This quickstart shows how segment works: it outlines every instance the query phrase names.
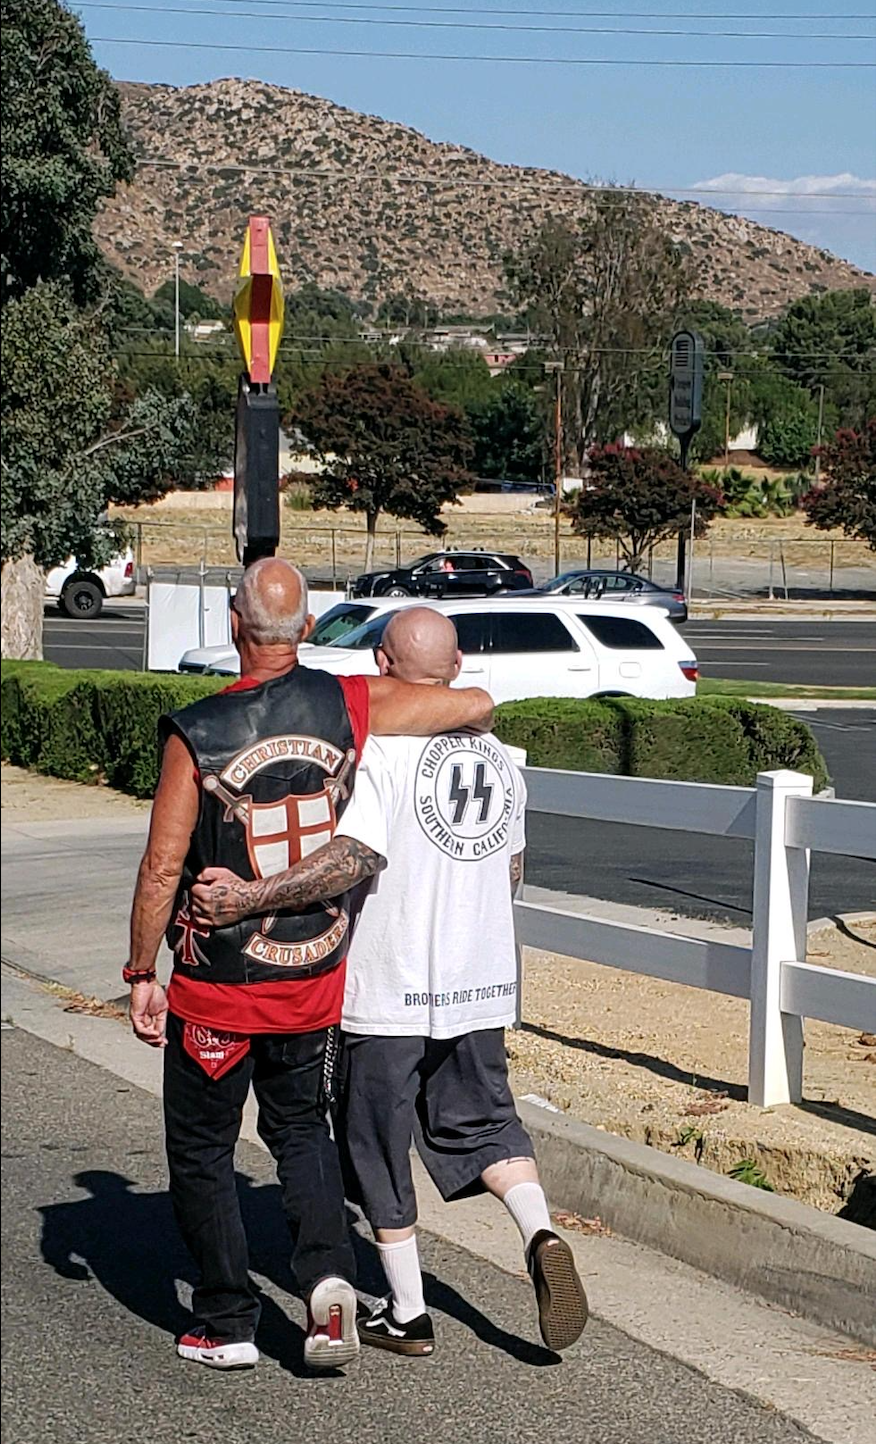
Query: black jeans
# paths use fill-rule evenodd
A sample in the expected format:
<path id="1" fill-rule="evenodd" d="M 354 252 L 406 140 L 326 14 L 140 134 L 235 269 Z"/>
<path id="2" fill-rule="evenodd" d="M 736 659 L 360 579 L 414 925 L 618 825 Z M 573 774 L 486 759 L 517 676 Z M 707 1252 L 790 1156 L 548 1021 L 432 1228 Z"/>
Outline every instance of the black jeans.
<path id="1" fill-rule="evenodd" d="M 172 1014 L 168 1016 L 167 1045 L 164 1051 L 164 1107 L 171 1199 L 180 1232 L 200 1271 L 200 1282 L 193 1295 L 193 1313 L 213 1336 L 237 1341 L 253 1339 L 261 1310 L 248 1276 L 248 1249 L 234 1177 L 234 1152 L 250 1082 L 258 1103 L 258 1132 L 276 1161 L 285 1213 L 293 1241 L 292 1262 L 301 1291 L 307 1297 L 320 1279 L 332 1274 L 354 1280 L 354 1257 L 347 1227 L 343 1188 L 337 1151 L 328 1128 L 324 1076 L 326 1031 L 290 1035 L 252 1035 L 250 1052 L 220 1079 L 211 1078 L 183 1049 L 183 1022 Z"/>

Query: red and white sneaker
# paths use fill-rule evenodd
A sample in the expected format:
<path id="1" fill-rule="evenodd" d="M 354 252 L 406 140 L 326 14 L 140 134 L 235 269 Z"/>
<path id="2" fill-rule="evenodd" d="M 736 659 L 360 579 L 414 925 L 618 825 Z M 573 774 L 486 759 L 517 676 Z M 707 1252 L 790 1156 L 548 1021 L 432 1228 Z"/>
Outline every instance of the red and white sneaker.
<path id="1" fill-rule="evenodd" d="M 304 1347 L 304 1361 L 311 1369 L 328 1369 L 345 1367 L 358 1356 L 360 1346 L 356 1324 L 357 1302 L 355 1292 L 351 1284 L 339 1277 L 329 1277 L 320 1281 L 314 1289 L 308 1302 L 308 1327 Z"/>
<path id="2" fill-rule="evenodd" d="M 236 1341 L 210 1337 L 206 1326 L 200 1325 L 180 1337 L 177 1343 L 177 1351 L 179 1356 L 190 1361 L 194 1361 L 215 1369 L 236 1370 L 253 1368 L 259 1360 L 259 1351 L 252 1341 Z"/>

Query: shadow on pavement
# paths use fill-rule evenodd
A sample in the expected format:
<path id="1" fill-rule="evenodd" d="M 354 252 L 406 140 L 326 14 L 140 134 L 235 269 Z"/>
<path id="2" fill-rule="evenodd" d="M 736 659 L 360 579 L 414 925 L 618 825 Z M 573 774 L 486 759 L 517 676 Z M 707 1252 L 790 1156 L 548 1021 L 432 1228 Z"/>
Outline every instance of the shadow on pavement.
<path id="1" fill-rule="evenodd" d="M 90 1197 L 40 1208 L 43 1219 L 41 1249 L 44 1260 L 62 1277 L 85 1284 L 94 1280 L 131 1313 L 175 1338 L 192 1324 L 192 1319 L 177 1299 L 176 1280 L 193 1283 L 194 1267 L 178 1235 L 167 1191 L 140 1193 L 132 1181 L 112 1171 L 91 1170 L 74 1175 L 73 1184 L 89 1191 Z M 257 1186 L 247 1175 L 238 1174 L 242 1208 L 251 1244 L 251 1267 L 288 1292 L 297 1293 L 288 1263 L 289 1243 L 276 1185 Z M 297 1377 L 317 1378 L 303 1364 L 303 1329 L 253 1283 L 262 1311 L 257 1340 L 260 1349 Z"/>
<path id="2" fill-rule="evenodd" d="M 168 1335 L 168 1343 L 192 1325 L 192 1317 L 178 1301 L 176 1281 L 194 1282 L 194 1266 L 178 1235 L 168 1192 L 139 1192 L 135 1183 L 121 1174 L 106 1170 L 78 1172 L 71 1181 L 90 1196 L 39 1208 L 42 1219 L 41 1251 L 44 1261 L 62 1277 L 85 1285 L 96 1282 L 129 1312 Z M 289 1264 L 290 1243 L 277 1184 L 260 1184 L 245 1174 L 237 1173 L 238 1190 L 250 1248 L 250 1269 L 290 1296 L 301 1296 Z M 428 1304 L 466 1326 L 486 1345 L 500 1350 L 521 1363 L 539 1367 L 560 1363 L 559 1355 L 499 1327 L 445 1283 L 428 1272 L 424 1276 Z M 316 1376 L 303 1365 L 304 1330 L 252 1280 L 262 1311 L 257 1337 L 258 1348 L 294 1376 L 314 1379 L 339 1377 L 335 1370 Z M 362 1290 L 377 1295 L 387 1292 L 385 1280 L 374 1245 L 355 1231 L 353 1237 Z"/>

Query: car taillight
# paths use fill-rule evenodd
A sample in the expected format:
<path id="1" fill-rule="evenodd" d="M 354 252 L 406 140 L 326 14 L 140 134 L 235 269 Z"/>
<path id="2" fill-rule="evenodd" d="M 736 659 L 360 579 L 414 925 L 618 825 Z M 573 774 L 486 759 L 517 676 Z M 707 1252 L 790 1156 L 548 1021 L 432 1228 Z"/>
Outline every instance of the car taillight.
<path id="1" fill-rule="evenodd" d="M 680 662 L 678 664 L 685 678 L 690 681 L 697 682 L 699 677 L 698 668 L 698 663 L 694 660 Z"/>
<path id="2" fill-rule="evenodd" d="M 685 600 L 685 596 L 683 592 L 679 591 L 676 591 L 672 593 L 674 601 L 675 600 L 683 603 Z"/>
<path id="3" fill-rule="evenodd" d="M 516 574 L 522 577 L 531 585 L 533 584 L 533 578 L 529 569 L 524 567 L 515 568 L 515 574 Z"/>
<path id="4" fill-rule="evenodd" d="M 134 565 L 133 560 L 129 560 L 126 564 L 124 574 L 126 579 L 132 579 L 134 572 Z"/>

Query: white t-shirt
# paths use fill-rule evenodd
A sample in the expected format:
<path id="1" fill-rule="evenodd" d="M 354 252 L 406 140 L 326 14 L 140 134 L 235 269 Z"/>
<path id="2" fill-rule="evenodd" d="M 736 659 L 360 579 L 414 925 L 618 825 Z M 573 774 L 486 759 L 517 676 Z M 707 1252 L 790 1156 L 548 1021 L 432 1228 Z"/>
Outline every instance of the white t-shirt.
<path id="1" fill-rule="evenodd" d="M 515 1018 L 517 971 L 510 875 L 511 859 L 524 848 L 525 782 L 502 743 L 491 735 L 453 733 L 431 738 L 369 737 L 358 768 L 353 797 L 338 826 L 338 834 L 354 838 L 383 855 L 388 863 L 371 882 L 354 929 L 348 953 L 343 1028 L 357 1034 L 451 1037 L 468 1032 L 509 1025 Z"/>

